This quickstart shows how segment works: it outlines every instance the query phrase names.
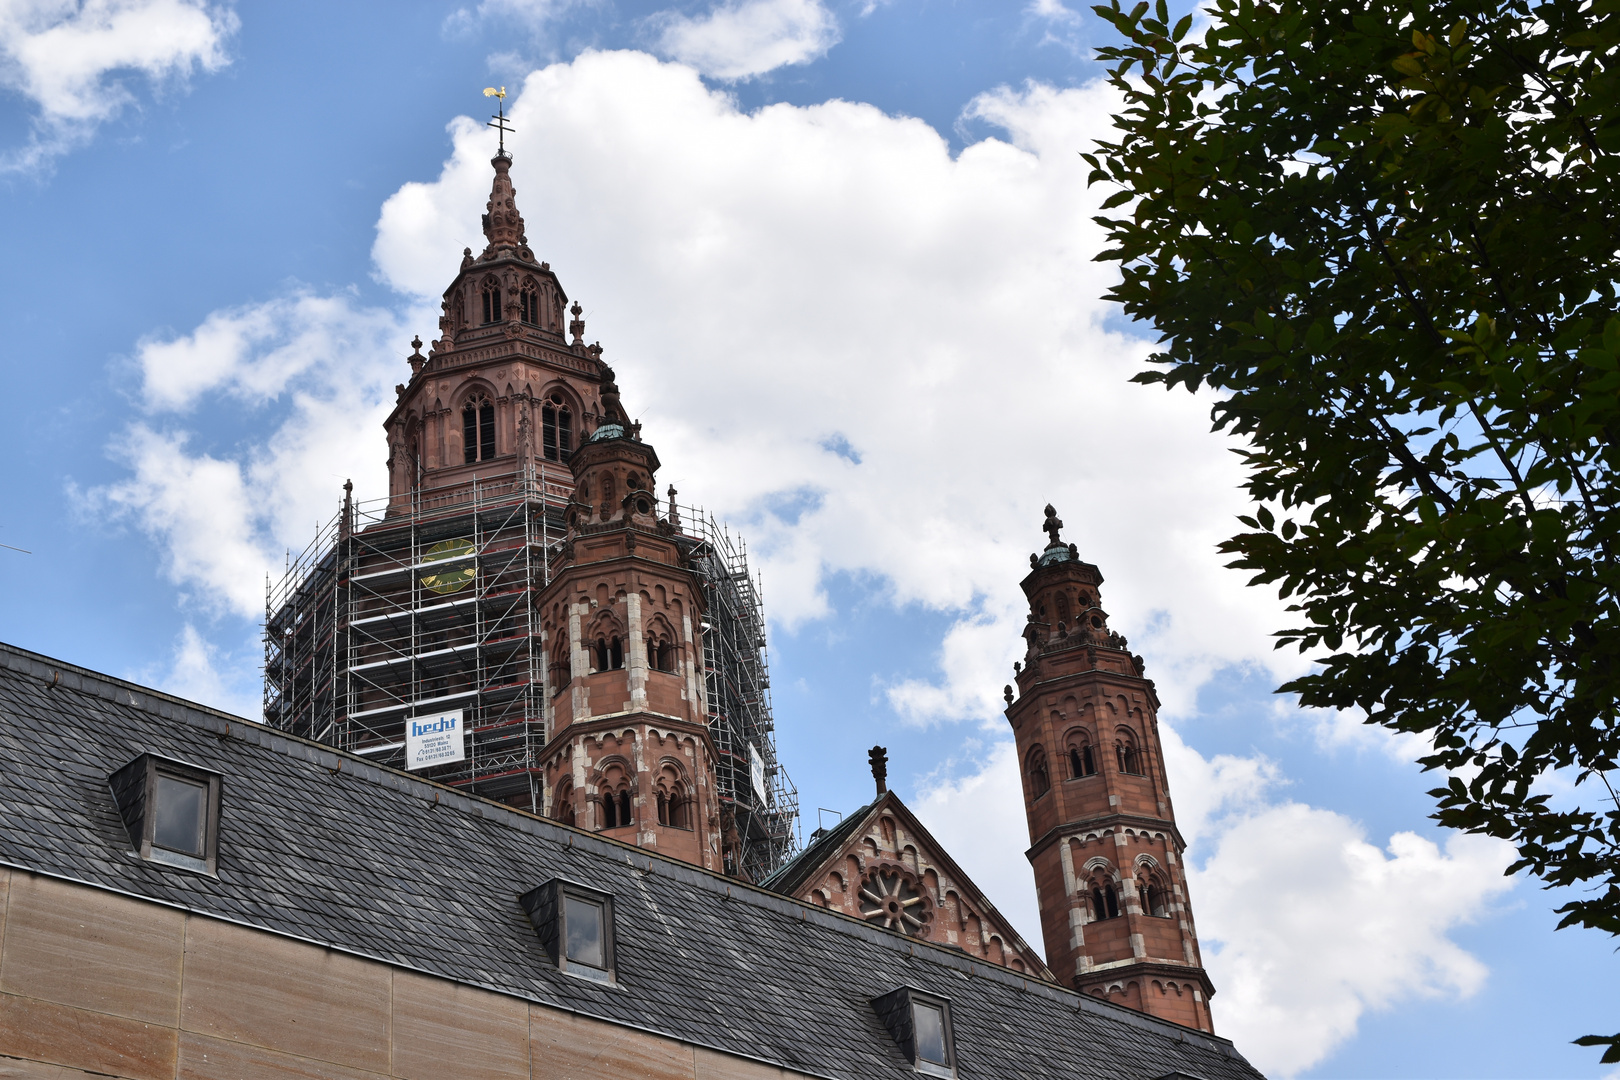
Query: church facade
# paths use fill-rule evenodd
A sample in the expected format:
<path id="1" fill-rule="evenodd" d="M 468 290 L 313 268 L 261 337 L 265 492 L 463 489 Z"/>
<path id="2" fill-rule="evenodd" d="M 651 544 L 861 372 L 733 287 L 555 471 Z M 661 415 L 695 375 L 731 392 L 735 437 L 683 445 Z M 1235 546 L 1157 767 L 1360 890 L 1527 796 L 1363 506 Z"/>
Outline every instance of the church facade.
<path id="1" fill-rule="evenodd" d="M 495 158 L 482 255 L 467 251 L 444 296 L 439 335 L 423 356 L 419 339 L 387 425 L 389 497 L 369 512 L 347 496 L 330 538 L 302 560 L 266 616 L 266 723 L 248 722 L 24 651 L 0 645 L 0 731 L 19 782 L 0 787 L 0 896 L 0 1057 L 28 1062 L 24 1075 L 227 1076 L 869 1077 L 873 1076 L 1234 1078 L 1258 1075 L 1214 1030 L 1157 726 L 1155 689 L 1101 607 L 1102 574 L 1067 543 L 1049 506 L 1046 549 L 1030 558 L 1025 656 L 1005 694 L 1020 764 L 1044 949 L 1029 945 L 886 783 L 886 751 L 871 748 L 875 799 L 798 846 L 790 790 L 774 753 L 757 597 L 714 533 L 656 488 L 660 463 L 552 269 L 530 250 L 504 152 Z"/>

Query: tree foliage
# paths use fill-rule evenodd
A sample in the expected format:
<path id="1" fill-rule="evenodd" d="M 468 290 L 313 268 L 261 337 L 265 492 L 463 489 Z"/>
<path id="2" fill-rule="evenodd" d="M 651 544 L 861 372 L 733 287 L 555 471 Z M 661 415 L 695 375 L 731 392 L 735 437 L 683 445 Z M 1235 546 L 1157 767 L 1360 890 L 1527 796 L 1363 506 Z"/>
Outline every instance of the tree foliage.
<path id="1" fill-rule="evenodd" d="M 1164 0 L 1127 10 L 1097 7 L 1124 40 L 1101 51 L 1123 100 L 1116 139 L 1088 156 L 1092 181 L 1116 184 L 1104 218 L 1123 277 L 1111 296 L 1163 334 L 1145 383 L 1217 390 L 1214 425 L 1241 438 L 1255 512 L 1222 550 L 1289 601 L 1294 623 L 1277 638 L 1319 657 L 1313 672 L 1284 686 L 1308 706 L 1364 710 L 1369 722 L 1424 736 L 1434 749 L 1421 763 L 1450 774 L 1435 794 L 1441 823 L 1514 841 L 1524 868 L 1553 886 L 1581 886 L 1561 921 L 1620 933 L 1620 811 L 1609 781 L 1620 746 L 1620 488 L 1620 311 L 1615 300 L 1620 238 L 1620 0 L 1215 0 L 1201 37 L 1187 16 L 1172 26 Z M 1620 1060 L 1620 1036 L 1584 1040 L 1609 1046 L 1605 1061 Z M 1549 798 L 1550 771 L 1571 791 Z"/>

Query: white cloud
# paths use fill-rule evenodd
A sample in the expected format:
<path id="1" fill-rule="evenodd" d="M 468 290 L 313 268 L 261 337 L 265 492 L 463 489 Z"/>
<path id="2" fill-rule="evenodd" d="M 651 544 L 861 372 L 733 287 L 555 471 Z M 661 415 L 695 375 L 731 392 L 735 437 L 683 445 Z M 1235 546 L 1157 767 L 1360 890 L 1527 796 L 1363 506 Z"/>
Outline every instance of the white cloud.
<path id="1" fill-rule="evenodd" d="M 298 295 L 212 315 L 191 335 L 143 343 L 137 351 L 142 397 L 150 411 L 185 412 L 204 399 L 228 397 L 250 408 L 279 404 L 281 421 L 261 439 L 250 439 L 222 453 L 194 450 L 199 435 L 183 428 L 133 423 L 114 442 L 111 452 L 131 469 L 128 478 L 84 493 L 86 510 L 133 523 L 158 542 L 165 555 L 165 573 L 203 612 L 251 617 L 263 614 L 265 573 L 281 574 L 286 549 L 298 550 L 311 541 L 316 524 L 332 517 L 344 478 L 357 477 L 363 494 L 381 495 L 383 443 L 380 424 L 393 404 L 390 383 L 409 374 L 403 358 L 409 334 L 396 314 L 356 307 L 348 296 Z"/>
<path id="2" fill-rule="evenodd" d="M 261 405 L 282 395 L 292 383 L 312 374 L 320 376 L 328 394 L 344 394 L 352 385 L 351 357 L 379 353 L 398 340 L 397 316 L 383 310 L 356 310 L 349 295 L 323 296 L 303 291 L 265 303 L 211 313 L 199 328 L 184 336 L 145 339 L 138 346 L 136 358 L 142 378 L 142 396 L 149 411 L 189 410 L 204 394 L 219 392 L 252 405 Z"/>
<path id="3" fill-rule="evenodd" d="M 1502 875 L 1516 854 L 1508 842 L 1479 836 L 1451 835 L 1443 847 L 1407 831 L 1394 834 L 1383 850 L 1368 842 L 1361 827 L 1341 815 L 1292 801 L 1237 818 L 1224 829 L 1203 868 L 1190 868 L 1190 899 L 1199 923 L 1204 958 L 1220 993 L 1212 1006 L 1220 1033 L 1233 1039 L 1263 1073 L 1290 1077 L 1321 1061 L 1355 1033 L 1361 1014 L 1420 998 L 1467 998 L 1484 985 L 1487 967 L 1445 936 L 1455 927 L 1475 920 L 1513 883 Z"/>
<path id="4" fill-rule="evenodd" d="M 238 19 L 228 5 L 196 0 L 8 0 L 0 5 L 0 86 L 29 98 L 39 110 L 29 144 L 0 155 L 0 170 L 17 171 L 36 168 L 88 139 L 98 125 L 118 116 L 136 98 L 118 76 L 124 73 L 139 75 L 155 86 L 184 79 L 197 70 L 216 71 L 228 62 L 224 42 L 239 27 Z"/>
<path id="5" fill-rule="evenodd" d="M 259 694 L 260 684 L 255 672 L 245 671 L 241 653 L 233 655 L 200 634 L 192 623 L 187 622 L 176 640 L 168 668 L 163 671 L 140 672 L 137 680 L 180 697 L 255 720 L 261 718 L 262 702 Z M 257 641 L 245 642 L 242 652 L 252 657 L 253 664 L 258 660 Z"/>
<path id="6" fill-rule="evenodd" d="M 670 10 L 654 16 L 647 23 L 658 34 L 657 51 L 717 79 L 732 81 L 756 76 L 784 66 L 806 64 L 826 54 L 841 38 L 837 20 L 820 0 L 730 0 L 713 8 L 707 15 L 695 19 Z"/>

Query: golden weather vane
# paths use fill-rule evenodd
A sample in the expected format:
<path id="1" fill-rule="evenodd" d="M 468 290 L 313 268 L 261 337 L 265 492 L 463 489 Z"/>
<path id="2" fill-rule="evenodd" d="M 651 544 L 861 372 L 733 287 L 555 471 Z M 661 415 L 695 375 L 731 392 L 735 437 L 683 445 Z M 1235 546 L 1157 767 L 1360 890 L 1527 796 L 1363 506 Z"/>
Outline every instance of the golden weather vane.
<path id="1" fill-rule="evenodd" d="M 495 127 L 500 133 L 500 153 L 504 155 L 504 135 L 509 132 L 515 132 L 515 128 L 509 127 L 504 116 L 504 99 L 506 95 L 506 90 L 503 86 L 498 89 L 491 87 L 486 87 L 483 92 L 484 96 L 498 98 L 498 114 L 486 126 Z"/>

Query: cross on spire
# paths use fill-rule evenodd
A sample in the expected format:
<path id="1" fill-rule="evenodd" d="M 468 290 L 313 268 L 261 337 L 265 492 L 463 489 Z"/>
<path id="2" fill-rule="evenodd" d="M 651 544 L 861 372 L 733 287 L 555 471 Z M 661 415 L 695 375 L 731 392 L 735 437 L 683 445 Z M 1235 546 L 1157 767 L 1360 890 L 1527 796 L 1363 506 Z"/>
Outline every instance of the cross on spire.
<path id="1" fill-rule="evenodd" d="M 1045 508 L 1045 521 L 1042 527 L 1048 534 L 1050 538 L 1049 546 L 1061 546 L 1061 541 L 1058 534 L 1064 523 L 1058 518 L 1054 507 L 1049 503 Z"/>
<path id="2" fill-rule="evenodd" d="M 483 92 L 485 97 L 493 97 L 498 99 L 498 113 L 486 126 L 496 128 L 499 133 L 499 153 L 504 156 L 504 135 L 509 132 L 515 132 L 515 128 L 510 127 L 504 116 L 504 99 L 506 95 L 505 86 L 498 88 L 486 87 Z"/>

